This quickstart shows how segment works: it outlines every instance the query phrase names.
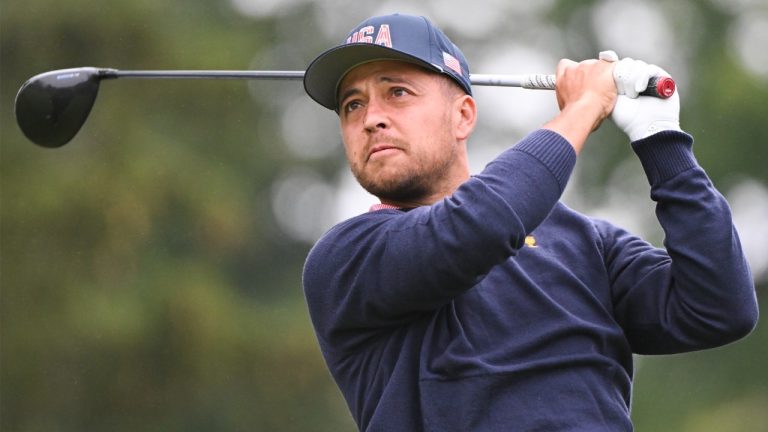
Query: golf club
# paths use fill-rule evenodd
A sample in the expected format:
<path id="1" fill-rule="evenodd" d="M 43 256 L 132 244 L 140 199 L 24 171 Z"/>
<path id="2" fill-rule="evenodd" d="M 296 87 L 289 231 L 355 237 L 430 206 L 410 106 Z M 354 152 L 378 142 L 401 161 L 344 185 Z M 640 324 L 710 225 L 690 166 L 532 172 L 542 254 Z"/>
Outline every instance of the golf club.
<path id="1" fill-rule="evenodd" d="M 50 71 L 36 75 L 25 82 L 18 91 L 15 102 L 15 110 L 17 122 L 24 135 L 34 143 L 42 147 L 55 148 L 65 145 L 76 135 L 88 117 L 97 96 L 101 80 L 120 78 L 168 79 L 172 78 L 195 79 L 243 79 L 266 80 L 303 80 L 304 71 L 254 71 L 198 70 L 121 70 L 109 68 L 82 67 Z M 530 89 L 555 89 L 555 76 L 543 74 L 523 75 L 505 75 L 471 74 L 470 81 L 473 85 L 519 87 Z M 648 88 L 643 94 L 663 98 L 669 98 L 675 91 L 675 83 L 670 77 L 653 77 L 649 83 Z"/>

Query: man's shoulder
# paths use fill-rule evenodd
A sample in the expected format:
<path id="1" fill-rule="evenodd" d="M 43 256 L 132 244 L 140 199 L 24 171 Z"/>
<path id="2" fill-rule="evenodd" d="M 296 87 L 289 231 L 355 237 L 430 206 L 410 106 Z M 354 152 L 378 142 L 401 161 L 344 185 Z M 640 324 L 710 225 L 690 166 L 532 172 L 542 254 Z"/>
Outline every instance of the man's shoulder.
<path id="1" fill-rule="evenodd" d="M 336 224 L 323 234 L 314 244 L 309 253 L 310 256 L 319 254 L 323 255 L 340 246 L 349 249 L 357 246 L 361 246 L 379 231 L 384 226 L 386 221 L 404 214 L 404 212 L 396 209 L 383 209 L 385 210 L 371 211 L 357 215 Z"/>
<path id="2" fill-rule="evenodd" d="M 546 223 L 558 225 L 564 225 L 583 224 L 590 225 L 599 220 L 597 219 L 570 207 L 561 201 L 559 201 L 554 207 L 544 222 L 546 225 Z"/>
<path id="3" fill-rule="evenodd" d="M 623 229 L 607 219 L 583 213 L 568 206 L 559 201 L 542 224 L 537 230 L 547 230 L 562 233 L 578 233 L 581 235 L 591 237 L 597 236 L 602 237 L 609 233 L 619 231 L 623 231 Z"/>
<path id="4" fill-rule="evenodd" d="M 369 211 L 352 217 L 338 223 L 328 230 L 318 241 L 319 242 L 335 238 L 356 235 L 356 233 L 367 232 L 372 229 L 380 227 L 383 222 L 388 220 L 405 214 L 404 211 L 396 209 L 380 209 L 382 210 Z"/>

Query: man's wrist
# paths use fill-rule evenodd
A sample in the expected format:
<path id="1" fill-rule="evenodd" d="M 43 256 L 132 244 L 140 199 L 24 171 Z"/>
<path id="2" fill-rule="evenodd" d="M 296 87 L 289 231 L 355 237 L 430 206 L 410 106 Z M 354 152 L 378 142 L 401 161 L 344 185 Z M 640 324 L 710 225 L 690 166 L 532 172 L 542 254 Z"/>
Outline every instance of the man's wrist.
<path id="1" fill-rule="evenodd" d="M 567 140 L 579 155 L 589 135 L 593 130 L 597 129 L 605 117 L 605 114 L 602 109 L 598 104 L 588 101 L 576 101 L 564 107 L 560 113 L 554 118 L 545 124 L 543 128 L 551 130 L 559 134 Z"/>
<path id="2" fill-rule="evenodd" d="M 638 131 L 629 136 L 630 140 L 634 142 L 648 137 L 662 131 L 676 131 L 680 132 L 682 131 L 680 127 L 679 122 L 674 121 L 658 120 L 660 121 L 655 121 L 646 126 L 643 130 Z"/>

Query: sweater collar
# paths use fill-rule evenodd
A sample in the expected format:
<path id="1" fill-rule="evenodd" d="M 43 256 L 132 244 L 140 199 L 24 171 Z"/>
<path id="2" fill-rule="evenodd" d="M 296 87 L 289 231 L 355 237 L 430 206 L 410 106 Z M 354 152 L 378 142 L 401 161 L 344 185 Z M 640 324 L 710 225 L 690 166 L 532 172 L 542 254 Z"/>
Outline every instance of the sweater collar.
<path id="1" fill-rule="evenodd" d="M 373 205 L 369 208 L 369 212 L 372 212 L 382 210 L 391 209 L 398 210 L 402 210 L 402 208 L 400 207 L 387 204 L 380 203 L 378 204 Z"/>

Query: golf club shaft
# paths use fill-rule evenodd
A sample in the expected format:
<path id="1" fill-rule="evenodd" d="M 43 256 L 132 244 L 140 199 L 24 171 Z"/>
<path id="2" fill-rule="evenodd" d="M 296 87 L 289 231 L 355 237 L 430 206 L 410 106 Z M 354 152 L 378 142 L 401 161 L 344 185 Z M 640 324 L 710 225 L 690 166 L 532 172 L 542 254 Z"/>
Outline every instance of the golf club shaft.
<path id="1" fill-rule="evenodd" d="M 208 79 L 212 78 L 221 79 L 254 79 L 277 80 L 299 80 L 303 79 L 304 71 L 281 71 L 275 70 L 265 71 L 243 70 L 128 70 L 106 69 L 99 69 L 99 74 L 101 78 L 145 78 L 192 79 Z"/>
<path id="2" fill-rule="evenodd" d="M 175 78 L 198 79 L 218 78 L 223 79 L 253 79 L 276 80 L 301 80 L 304 76 L 304 71 L 268 70 L 138 70 L 131 70 L 99 69 L 100 78 Z M 471 85 L 483 86 L 520 87 L 526 89 L 533 89 L 554 90 L 556 83 L 555 75 L 549 74 L 534 74 L 520 75 L 498 74 L 470 74 Z M 674 93 L 675 85 L 673 80 L 668 77 L 652 77 L 647 89 L 640 94 L 662 98 L 668 98 Z"/>
<path id="3" fill-rule="evenodd" d="M 122 70 L 106 69 L 99 69 L 100 78 L 132 78 L 205 79 L 209 78 L 234 79 L 296 80 L 301 80 L 304 76 L 304 71 L 291 71 L 269 70 L 265 71 L 245 70 Z M 485 74 L 470 74 L 470 81 L 473 85 L 486 86 L 497 86 L 518 87 L 534 89 L 555 89 L 555 75 L 538 74 L 528 75 Z"/>

